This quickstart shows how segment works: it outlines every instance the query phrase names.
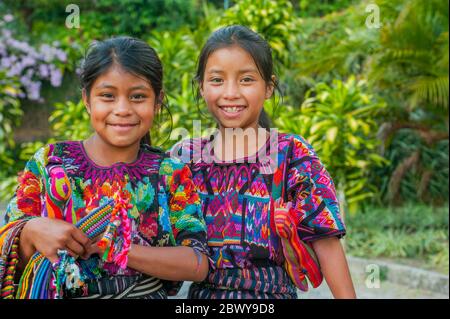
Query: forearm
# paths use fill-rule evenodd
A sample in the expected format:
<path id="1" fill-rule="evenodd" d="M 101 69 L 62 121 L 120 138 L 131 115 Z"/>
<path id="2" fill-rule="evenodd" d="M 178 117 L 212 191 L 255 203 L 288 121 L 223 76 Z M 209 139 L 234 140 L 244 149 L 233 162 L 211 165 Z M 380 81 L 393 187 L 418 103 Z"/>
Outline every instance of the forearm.
<path id="1" fill-rule="evenodd" d="M 177 281 L 181 281 L 185 280 L 198 282 L 203 280 L 206 276 L 208 272 L 208 260 L 206 256 L 202 254 L 201 262 L 198 266 L 198 259 L 196 254 L 192 248 L 183 246 L 173 247 L 146 247 L 138 245 L 131 245 L 128 257 L 128 267 L 132 268 L 141 272 L 161 279 Z"/>
<path id="2" fill-rule="evenodd" d="M 335 237 L 322 239 L 313 242 L 313 247 L 319 260 L 319 261 L 323 275 L 334 297 L 339 299 L 342 298 L 348 298 L 346 299 L 356 298 L 355 292 L 348 265 L 346 259 L 344 251 L 339 239 Z"/>

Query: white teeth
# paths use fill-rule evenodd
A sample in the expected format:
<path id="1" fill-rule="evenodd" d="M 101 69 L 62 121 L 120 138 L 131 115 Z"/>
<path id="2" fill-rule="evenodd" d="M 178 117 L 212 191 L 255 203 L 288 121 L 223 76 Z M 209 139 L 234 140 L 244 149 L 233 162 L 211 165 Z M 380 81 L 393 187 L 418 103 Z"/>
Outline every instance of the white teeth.
<path id="1" fill-rule="evenodd" d="M 226 112 L 231 113 L 236 113 L 242 110 L 244 108 L 242 107 L 238 106 L 240 107 L 225 107 L 223 108 Z"/>

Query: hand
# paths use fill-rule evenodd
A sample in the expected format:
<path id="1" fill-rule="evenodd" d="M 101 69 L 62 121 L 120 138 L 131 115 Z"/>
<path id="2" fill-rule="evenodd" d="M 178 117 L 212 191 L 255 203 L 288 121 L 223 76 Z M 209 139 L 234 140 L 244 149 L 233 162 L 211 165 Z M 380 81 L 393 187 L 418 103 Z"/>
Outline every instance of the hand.
<path id="1" fill-rule="evenodd" d="M 23 229 L 21 239 L 38 251 L 44 256 L 49 259 L 52 263 L 56 262 L 59 258 L 57 254 L 58 249 L 66 249 L 70 255 L 76 258 L 81 255 L 83 255 L 89 242 L 89 238 L 80 230 L 73 225 L 65 221 L 56 219 L 52 219 L 44 217 L 38 217 L 27 222 Z"/>
<path id="2" fill-rule="evenodd" d="M 86 246 L 85 252 L 82 256 L 81 254 L 81 258 L 85 260 L 89 259 L 92 255 L 97 254 L 100 256 L 102 256 L 104 252 L 97 244 L 102 238 L 104 234 L 105 233 L 102 233 L 89 241 L 89 242 Z"/>

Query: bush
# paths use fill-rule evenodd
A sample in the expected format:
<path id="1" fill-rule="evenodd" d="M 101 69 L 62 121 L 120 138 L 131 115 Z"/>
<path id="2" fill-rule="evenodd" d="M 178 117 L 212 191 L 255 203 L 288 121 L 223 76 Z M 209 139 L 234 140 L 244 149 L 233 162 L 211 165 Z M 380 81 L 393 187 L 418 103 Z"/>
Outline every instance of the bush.
<path id="1" fill-rule="evenodd" d="M 377 125 L 375 119 L 385 107 L 385 103 L 370 94 L 364 81 L 357 81 L 353 76 L 346 81 L 334 80 L 332 84 L 319 83 L 311 90 L 307 92 L 306 99 L 300 108 L 288 108 L 288 112 L 282 112 L 276 122 L 277 126 L 284 131 L 299 133 L 311 143 L 333 178 L 341 195 L 342 204 L 347 204 L 350 212 L 356 211 L 359 204 L 374 196 L 377 191 L 376 185 L 371 185 L 368 178 L 371 170 L 375 167 L 387 163 L 377 152 L 378 141 L 376 137 Z"/>
<path id="2" fill-rule="evenodd" d="M 347 216 L 346 221 L 348 236 L 345 242 L 348 254 L 369 258 L 380 258 L 380 257 L 418 261 L 425 267 L 444 272 L 448 272 L 449 237 L 448 228 L 449 223 L 448 206 L 434 207 L 409 203 L 405 206 L 393 208 L 369 207 L 355 215 Z"/>

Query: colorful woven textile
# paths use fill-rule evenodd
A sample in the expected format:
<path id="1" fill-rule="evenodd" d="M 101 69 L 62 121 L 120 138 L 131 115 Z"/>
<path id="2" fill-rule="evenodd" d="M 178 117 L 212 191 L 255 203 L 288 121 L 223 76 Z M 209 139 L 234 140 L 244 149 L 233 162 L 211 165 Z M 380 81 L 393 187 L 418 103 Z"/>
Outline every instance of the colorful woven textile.
<path id="1" fill-rule="evenodd" d="M 71 258 L 65 253 L 61 253 L 60 260 L 56 265 L 51 265 L 50 261 L 37 252 L 31 258 L 26 267 L 19 283 L 16 297 L 19 299 L 54 299 L 61 298 L 64 294 L 64 288 L 70 291 L 74 283 L 65 284 L 75 280 L 78 281 L 74 288 L 82 288 L 84 282 L 80 276 L 80 271 L 75 262 L 75 258 Z M 114 200 L 110 200 L 103 207 L 97 208 L 77 222 L 76 226 L 84 232 L 91 239 L 100 234 L 105 230 L 110 221 L 115 204 Z M 33 272 L 34 279 L 32 285 L 29 284 Z M 74 273 L 78 274 L 75 277 Z"/>
<path id="2" fill-rule="evenodd" d="M 118 276 L 137 276 L 138 272 L 126 266 L 126 254 L 120 254 L 126 247 L 126 238 L 130 238 L 130 243 L 146 246 L 168 246 L 183 245 L 191 247 L 208 255 L 205 224 L 201 214 L 198 195 L 195 191 L 189 168 L 185 165 L 168 157 L 158 149 L 143 145 L 139 151 L 138 158 L 132 163 L 117 163 L 107 167 L 97 166 L 87 155 L 81 142 L 62 142 L 45 146 L 34 155 L 19 178 L 19 184 L 14 196 L 7 207 L 5 228 L 0 229 L 0 246 L 3 260 L 7 262 L 11 261 L 13 233 L 17 233 L 21 228 L 13 223 L 39 216 L 62 219 L 75 225 L 91 212 L 100 207 L 105 207 L 119 192 L 122 203 L 116 214 L 117 220 L 129 219 L 127 226 L 119 226 L 111 241 L 106 242 L 111 253 L 104 259 L 95 255 L 88 260 L 77 259 L 75 263 L 81 271 L 80 277 L 87 281 Z M 23 272 L 21 282 L 24 287 L 32 288 L 36 272 Z M 43 290 L 33 289 L 40 298 L 52 298 L 42 291 L 56 291 L 56 282 L 49 282 Z M 164 289 L 174 293 L 181 283 L 164 283 Z M 93 236 L 100 230 L 90 229 L 89 222 L 78 225 Z M 4 283 L 5 275 L 0 280 Z"/>
<path id="3" fill-rule="evenodd" d="M 219 271 L 234 269 L 248 270 L 257 267 L 278 267 L 285 272 L 284 267 L 285 257 L 280 237 L 277 233 L 273 215 L 274 207 L 274 199 L 279 198 L 281 194 L 272 194 L 273 184 L 279 185 L 285 183 L 287 201 L 291 202 L 296 231 L 300 239 L 306 242 L 332 236 L 342 237 L 345 233 L 345 226 L 341 218 L 333 181 L 311 146 L 300 135 L 280 134 L 271 136 L 255 155 L 230 162 L 219 161 L 214 155 L 214 150 L 209 139 L 204 138 L 187 140 L 174 146 L 171 153 L 175 153 L 184 161 L 189 161 L 193 176 L 193 180 L 201 199 L 202 209 L 207 226 L 208 242 L 211 252 L 210 276 L 208 276 L 201 289 L 223 289 L 228 278 L 219 279 L 214 274 Z M 295 288 L 291 279 L 287 276 L 267 277 L 270 287 L 290 285 Z M 271 291 L 262 291 L 259 285 L 250 287 L 249 295 L 263 297 Z M 264 163 L 269 158 L 277 158 L 276 163 L 270 168 Z M 237 285 L 226 288 L 239 290 L 243 288 Z M 200 292 L 198 296 L 209 296 Z M 292 297 L 286 293 L 286 298 Z"/>

